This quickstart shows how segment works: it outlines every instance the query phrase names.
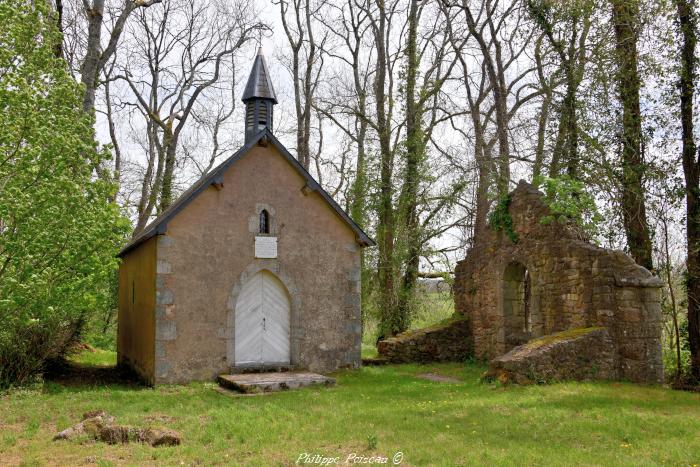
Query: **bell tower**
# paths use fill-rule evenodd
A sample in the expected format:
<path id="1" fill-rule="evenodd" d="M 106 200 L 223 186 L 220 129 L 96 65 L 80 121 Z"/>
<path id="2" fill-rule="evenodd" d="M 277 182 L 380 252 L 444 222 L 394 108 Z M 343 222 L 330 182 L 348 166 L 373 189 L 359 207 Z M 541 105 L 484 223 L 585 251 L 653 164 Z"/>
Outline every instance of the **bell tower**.
<path id="1" fill-rule="evenodd" d="M 262 52 L 262 48 L 259 49 L 256 57 L 243 94 L 242 99 L 246 106 L 245 119 L 245 139 L 246 143 L 252 139 L 255 135 L 265 128 L 268 128 L 271 132 L 273 128 L 273 107 L 277 102 L 276 95 L 271 81 L 269 72 L 265 58 Z"/>

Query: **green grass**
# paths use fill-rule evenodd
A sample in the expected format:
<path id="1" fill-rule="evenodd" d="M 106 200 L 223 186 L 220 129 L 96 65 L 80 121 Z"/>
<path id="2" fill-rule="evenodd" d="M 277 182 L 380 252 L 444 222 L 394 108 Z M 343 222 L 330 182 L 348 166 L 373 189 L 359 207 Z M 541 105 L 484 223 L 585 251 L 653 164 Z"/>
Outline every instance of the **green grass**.
<path id="1" fill-rule="evenodd" d="M 361 354 L 362 358 L 374 358 L 378 357 L 378 353 L 377 348 L 375 345 L 363 343 L 361 349 Z"/>
<path id="2" fill-rule="evenodd" d="M 415 312 L 412 318 L 410 329 L 418 329 L 426 327 L 444 320 L 448 318 L 454 314 L 454 302 L 450 292 L 435 292 L 431 293 L 419 294 L 416 300 Z"/>
<path id="3" fill-rule="evenodd" d="M 477 364 L 377 366 L 336 373 L 338 385 L 330 388 L 311 388 L 267 395 L 234 397 L 218 393 L 212 383 L 146 388 L 115 385 L 69 386 L 48 382 L 40 387 L 16 391 L 0 396 L 0 465 L 78 465 L 88 461 L 104 465 L 291 465 L 303 452 L 345 459 L 350 453 L 391 457 L 401 450 L 406 465 L 690 465 L 700 462 L 700 395 L 624 383 L 570 383 L 525 387 L 488 385 L 478 382 L 484 367 Z M 83 412 L 100 408 L 116 416 L 119 424 L 168 426 L 184 434 L 182 446 L 157 449 L 138 444 L 112 446 L 88 441 L 51 442 L 53 434 L 77 422 Z M 416 377 L 428 371 L 458 378 L 462 381 L 456 384 L 432 382 Z"/>
<path id="4" fill-rule="evenodd" d="M 98 349 L 91 349 L 93 350 L 84 351 L 72 357 L 71 360 L 79 364 L 83 365 L 100 367 L 104 367 L 116 365 L 116 352 L 114 351 Z"/>

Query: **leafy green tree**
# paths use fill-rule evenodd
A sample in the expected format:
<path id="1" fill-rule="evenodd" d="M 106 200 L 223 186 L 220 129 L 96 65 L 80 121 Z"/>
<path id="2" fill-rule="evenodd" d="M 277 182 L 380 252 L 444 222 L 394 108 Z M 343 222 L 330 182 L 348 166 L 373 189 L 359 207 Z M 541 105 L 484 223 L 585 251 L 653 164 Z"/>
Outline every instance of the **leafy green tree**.
<path id="1" fill-rule="evenodd" d="M 0 3 L 0 125 L 0 387 L 24 383 L 40 372 L 48 360 L 62 356 L 79 337 L 82 328 L 91 315 L 109 300 L 109 278 L 116 265 L 115 250 L 128 231 L 128 222 L 122 218 L 116 205 L 107 201 L 114 187 L 96 178 L 92 171 L 107 154 L 97 151 L 92 136 L 90 117 L 82 111 L 82 89 L 71 77 L 63 60 L 56 57 L 55 46 L 61 39 L 52 11 L 44 1 L 6 0 Z"/>
<path id="2" fill-rule="evenodd" d="M 679 80 L 680 100 L 680 116 L 682 132 L 682 163 L 685 179 L 687 256 L 686 260 L 687 274 L 686 286 L 688 298 L 688 321 L 687 330 L 688 342 L 691 355 L 691 375 L 694 382 L 700 382 L 700 161 L 698 157 L 694 126 L 696 87 L 698 61 L 696 49 L 698 39 L 697 8 L 693 0 L 676 0 L 678 28 L 682 39 L 679 44 L 680 60 Z"/>

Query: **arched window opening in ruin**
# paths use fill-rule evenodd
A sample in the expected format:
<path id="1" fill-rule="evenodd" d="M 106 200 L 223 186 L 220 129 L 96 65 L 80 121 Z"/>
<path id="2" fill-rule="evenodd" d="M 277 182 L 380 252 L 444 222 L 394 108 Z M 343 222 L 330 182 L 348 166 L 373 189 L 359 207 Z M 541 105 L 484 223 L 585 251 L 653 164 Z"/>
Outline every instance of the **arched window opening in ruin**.
<path id="1" fill-rule="evenodd" d="M 538 333 L 533 332 L 533 324 L 534 318 L 532 298 L 532 278 L 526 267 L 522 263 L 512 262 L 505 268 L 503 279 L 503 295 L 502 299 L 506 350 L 526 342 Z"/>
<path id="2" fill-rule="evenodd" d="M 260 212 L 259 221 L 259 233 L 264 234 L 269 234 L 269 216 L 268 212 L 264 209 Z"/>

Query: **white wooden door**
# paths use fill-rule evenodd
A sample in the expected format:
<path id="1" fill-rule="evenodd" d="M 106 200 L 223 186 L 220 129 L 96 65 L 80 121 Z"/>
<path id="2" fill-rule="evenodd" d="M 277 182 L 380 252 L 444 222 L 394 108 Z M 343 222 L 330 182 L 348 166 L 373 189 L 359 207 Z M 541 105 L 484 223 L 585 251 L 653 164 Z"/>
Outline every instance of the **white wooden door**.
<path id="1" fill-rule="evenodd" d="M 290 304 L 286 288 L 271 272 L 261 271 L 253 276 L 243 287 L 240 293 L 236 304 L 235 335 L 235 365 L 248 366 L 290 363 Z"/>
<path id="2" fill-rule="evenodd" d="M 286 289 L 279 279 L 269 272 L 262 272 L 262 313 L 263 317 L 262 350 L 262 363 L 271 363 L 290 364 L 290 303 Z"/>
<path id="3" fill-rule="evenodd" d="M 262 274 L 255 274 L 243 287 L 239 295 L 235 308 L 235 365 L 252 365 L 260 362 L 262 354 L 262 301 L 261 297 L 262 285 Z"/>

